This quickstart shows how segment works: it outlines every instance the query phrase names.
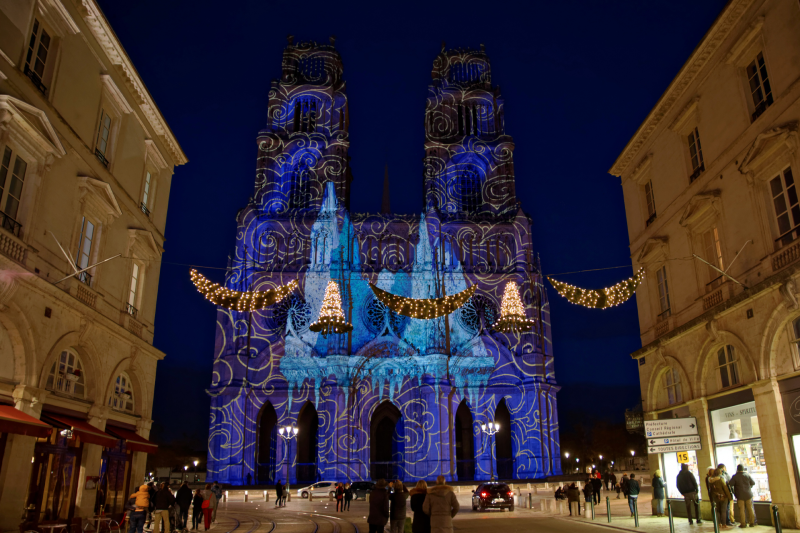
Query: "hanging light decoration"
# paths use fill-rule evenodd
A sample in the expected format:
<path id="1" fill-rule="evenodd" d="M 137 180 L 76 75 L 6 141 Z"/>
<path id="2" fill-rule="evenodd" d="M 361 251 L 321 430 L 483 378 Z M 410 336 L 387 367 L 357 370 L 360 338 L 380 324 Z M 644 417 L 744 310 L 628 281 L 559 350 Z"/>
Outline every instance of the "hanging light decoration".
<path id="1" fill-rule="evenodd" d="M 378 300 L 379 300 L 393 311 L 404 316 L 420 319 L 431 319 L 443 316 L 451 313 L 466 303 L 476 290 L 476 284 L 458 293 L 440 298 L 426 299 L 417 299 L 400 296 L 387 292 L 370 283 L 370 287 Z"/>
<path id="2" fill-rule="evenodd" d="M 581 305 L 585 307 L 603 309 L 615 306 L 625 302 L 631 298 L 645 277 L 645 272 L 643 268 L 640 268 L 635 275 L 612 286 L 599 290 L 593 290 L 580 288 L 548 277 L 548 279 L 560 295 L 564 297 L 573 304 Z"/>
<path id="3" fill-rule="evenodd" d="M 295 279 L 286 284 L 266 291 L 239 291 L 231 290 L 209 280 L 192 268 L 190 273 L 191 279 L 199 292 L 204 295 L 206 299 L 218 306 L 237 311 L 251 311 L 263 309 L 281 301 L 293 291 L 299 285 Z"/>
<path id="4" fill-rule="evenodd" d="M 345 333 L 353 330 L 353 325 L 345 320 L 345 316 L 342 309 L 341 300 L 338 284 L 333 281 L 329 281 L 323 299 L 320 311 L 320 316 L 318 320 L 310 325 L 309 329 L 314 332 L 319 332 L 326 336 L 332 333 Z"/>
<path id="5" fill-rule="evenodd" d="M 492 327 L 496 330 L 503 333 L 516 332 L 522 332 L 530 330 L 533 324 L 533 320 L 528 319 L 519 294 L 519 290 L 515 281 L 509 281 L 506 285 L 501 303 L 500 317 Z"/>

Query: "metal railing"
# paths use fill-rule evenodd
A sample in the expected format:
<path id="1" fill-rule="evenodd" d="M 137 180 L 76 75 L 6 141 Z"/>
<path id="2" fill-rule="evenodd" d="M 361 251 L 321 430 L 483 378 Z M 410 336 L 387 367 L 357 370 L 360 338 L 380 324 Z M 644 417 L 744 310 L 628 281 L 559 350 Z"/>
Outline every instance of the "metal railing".
<path id="1" fill-rule="evenodd" d="M 135 319 L 137 318 L 138 313 L 138 309 L 133 306 L 129 303 L 125 303 L 125 312 Z"/>
<path id="2" fill-rule="evenodd" d="M 19 237 L 19 233 L 21 228 L 21 224 L 0 210 L 0 224 L 2 228 L 8 231 L 17 237 Z"/>
<path id="3" fill-rule="evenodd" d="M 691 183 L 697 179 L 705 170 L 704 163 L 701 163 L 694 171 L 692 175 L 691 174 L 689 178 Z"/>
<path id="4" fill-rule="evenodd" d="M 151 213 L 147 206 L 146 206 L 144 202 L 141 202 L 140 204 L 140 208 L 143 213 L 148 217 L 150 217 Z"/>
<path id="5" fill-rule="evenodd" d="M 88 286 L 91 286 L 92 275 L 87 272 L 88 271 L 83 271 L 76 275 L 76 278 L 83 283 Z"/>
<path id="6" fill-rule="evenodd" d="M 45 95 L 47 95 L 48 88 L 44 85 L 40 76 L 35 72 L 27 66 L 25 66 L 24 71 L 25 74 L 32 82 L 37 88 L 37 89 Z"/>
<path id="7" fill-rule="evenodd" d="M 671 316 L 671 308 L 670 308 L 657 315 L 657 322 L 661 322 L 665 320 Z"/>
<path id="8" fill-rule="evenodd" d="M 656 219 L 657 215 L 655 212 L 647 219 L 646 223 L 646 227 L 649 227 Z"/>
<path id="9" fill-rule="evenodd" d="M 754 121 L 763 114 L 766 109 L 773 103 L 771 95 L 769 95 L 767 99 L 762 101 L 756 106 L 753 114 L 752 115 L 752 121 Z"/>
<path id="10" fill-rule="evenodd" d="M 105 167 L 109 167 L 109 162 L 106 158 L 103 152 L 100 151 L 99 148 L 95 148 L 95 154 L 97 158 Z"/>

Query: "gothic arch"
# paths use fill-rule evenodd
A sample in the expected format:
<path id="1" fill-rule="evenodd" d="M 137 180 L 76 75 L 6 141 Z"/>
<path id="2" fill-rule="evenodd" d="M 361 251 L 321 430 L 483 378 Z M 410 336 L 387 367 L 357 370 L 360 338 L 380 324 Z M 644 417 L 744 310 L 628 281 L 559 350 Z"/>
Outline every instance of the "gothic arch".
<path id="1" fill-rule="evenodd" d="M 376 406 L 371 415 L 370 420 L 370 472 L 373 479 L 397 477 L 403 468 L 404 458 L 404 446 L 405 442 L 404 419 L 401 410 L 389 400 L 385 400 Z"/>
<path id="2" fill-rule="evenodd" d="M 454 429 L 455 427 L 455 448 L 456 468 L 458 480 L 474 480 L 476 463 L 475 461 L 474 422 L 473 416 L 467 400 L 463 399 L 460 403 L 456 411 Z"/>
<path id="3" fill-rule="evenodd" d="M 692 386 L 698 397 L 706 396 L 719 391 L 715 390 L 711 391 L 707 390 L 707 382 L 710 376 L 713 359 L 720 349 L 727 345 L 733 346 L 740 364 L 740 372 L 744 371 L 739 386 L 758 380 L 757 369 L 753 358 L 745 343 L 736 335 L 729 331 L 717 330 L 714 320 L 708 326 L 710 337 L 704 342 L 699 351 L 700 357 L 698 357 L 693 372 L 694 376 Z"/>
<path id="4" fill-rule="evenodd" d="M 316 476 L 316 464 L 318 463 L 319 451 L 318 445 L 319 429 L 319 416 L 314 404 L 310 401 L 306 401 L 299 411 L 297 420 L 298 434 L 295 440 L 297 445 L 295 461 L 297 468 L 297 475 L 298 481 L 313 481 Z"/>
<path id="5" fill-rule="evenodd" d="M 498 403 L 495 409 L 494 421 L 500 425 L 500 430 L 494 435 L 495 443 L 495 453 L 497 464 L 497 475 L 499 479 L 512 479 L 514 471 L 513 435 L 511 412 L 507 405 L 505 396 Z"/>
<path id="6" fill-rule="evenodd" d="M 274 481 L 274 477 L 277 465 L 276 460 L 278 441 L 278 420 L 276 411 L 271 402 L 267 400 L 258 411 L 257 424 L 258 429 L 256 435 L 257 440 L 255 448 L 255 463 L 256 482 L 260 484 L 267 483 Z"/>

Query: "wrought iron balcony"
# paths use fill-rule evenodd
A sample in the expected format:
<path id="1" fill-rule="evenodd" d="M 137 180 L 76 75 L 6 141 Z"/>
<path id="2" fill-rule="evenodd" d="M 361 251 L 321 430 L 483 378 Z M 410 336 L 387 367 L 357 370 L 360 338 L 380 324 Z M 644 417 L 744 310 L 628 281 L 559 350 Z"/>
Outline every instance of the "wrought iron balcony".
<path id="1" fill-rule="evenodd" d="M 91 286 L 92 275 L 87 272 L 88 271 L 83 271 L 76 275 L 77 279 L 81 281 L 83 283 L 88 286 Z"/>
<path id="2" fill-rule="evenodd" d="M 701 163 L 700 166 L 695 169 L 693 173 L 689 178 L 691 183 L 697 179 L 704 171 L 705 169 L 704 164 Z"/>
<path id="3" fill-rule="evenodd" d="M 21 224 L 6 214 L 0 211 L 0 225 L 4 229 L 8 231 L 17 237 L 19 237 L 20 230 L 21 228 Z"/>
<path id="4" fill-rule="evenodd" d="M 140 204 L 140 208 L 143 213 L 148 217 L 150 217 L 151 213 L 150 211 L 144 202 L 141 202 Z"/>
<path id="5" fill-rule="evenodd" d="M 47 95 L 48 89 L 42 82 L 41 77 L 27 66 L 24 68 L 24 72 L 30 79 L 37 88 L 41 92 L 45 95 Z"/>
<path id="6" fill-rule="evenodd" d="M 138 309 L 126 302 L 125 307 L 125 312 L 135 319 L 137 318 L 138 313 Z"/>
<path id="7" fill-rule="evenodd" d="M 102 152 L 97 148 L 95 148 L 95 154 L 98 159 L 105 167 L 109 167 L 109 162 L 106 158 L 103 152 Z"/>
<path id="8" fill-rule="evenodd" d="M 754 121 L 763 114 L 766 109 L 773 103 L 772 95 L 770 93 L 767 98 L 768 99 L 763 100 L 756 106 L 753 114 L 752 115 L 752 121 Z"/>
<path id="9" fill-rule="evenodd" d="M 656 220 L 657 214 L 654 212 L 648 219 L 646 222 L 646 227 L 648 227 Z"/>

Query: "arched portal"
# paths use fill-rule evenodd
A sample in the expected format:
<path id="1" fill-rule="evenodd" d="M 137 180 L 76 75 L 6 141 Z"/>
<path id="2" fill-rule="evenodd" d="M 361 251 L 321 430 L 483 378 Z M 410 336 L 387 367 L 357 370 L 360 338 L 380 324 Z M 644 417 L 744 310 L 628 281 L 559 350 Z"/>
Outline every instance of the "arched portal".
<path id="1" fill-rule="evenodd" d="M 375 410 L 372 417 L 370 428 L 370 447 L 371 475 L 372 479 L 377 480 L 382 478 L 391 479 L 398 477 L 403 467 L 404 445 L 405 441 L 404 422 L 401 411 L 389 401 L 384 401 Z"/>
<path id="2" fill-rule="evenodd" d="M 505 399 L 502 399 L 497 406 L 495 414 L 495 420 L 500 426 L 500 430 L 496 433 L 495 438 L 497 465 L 497 475 L 498 479 L 512 479 L 514 470 L 512 446 L 511 425 L 511 416 L 506 404 Z"/>
<path id="3" fill-rule="evenodd" d="M 296 476 L 298 482 L 313 482 L 317 480 L 317 466 L 318 424 L 319 424 L 317 411 L 311 402 L 306 402 L 300 411 L 298 418 L 298 434 L 295 440 L 297 445 L 296 464 Z"/>
<path id="4" fill-rule="evenodd" d="M 268 400 L 262 407 L 259 412 L 258 419 L 258 432 L 257 437 L 255 475 L 258 484 L 272 483 L 276 468 L 277 432 L 277 415 L 275 409 Z"/>
<path id="5" fill-rule="evenodd" d="M 474 453 L 473 418 L 466 401 L 467 400 L 463 400 L 457 409 L 455 423 L 455 442 L 458 480 L 473 480 L 475 475 L 475 457 Z"/>

